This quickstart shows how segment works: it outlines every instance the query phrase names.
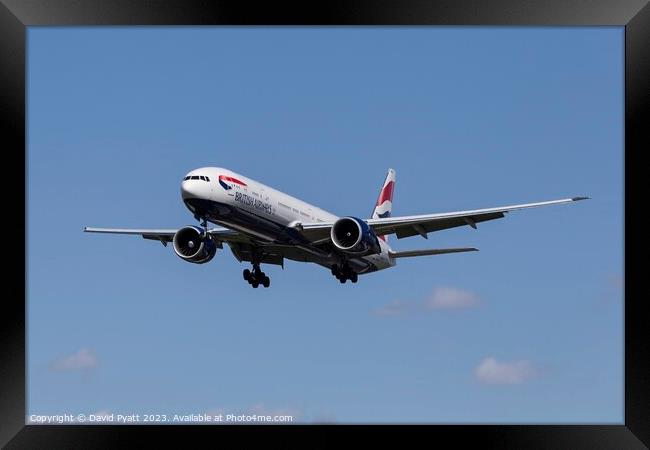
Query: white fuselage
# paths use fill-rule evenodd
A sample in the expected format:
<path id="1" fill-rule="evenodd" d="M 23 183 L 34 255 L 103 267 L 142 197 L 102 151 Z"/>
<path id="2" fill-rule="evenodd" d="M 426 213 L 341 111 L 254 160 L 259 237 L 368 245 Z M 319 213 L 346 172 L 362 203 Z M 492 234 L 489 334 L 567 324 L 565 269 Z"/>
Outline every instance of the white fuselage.
<path id="1" fill-rule="evenodd" d="M 336 221 L 339 217 L 315 206 L 227 169 L 215 167 L 205 167 L 190 171 L 181 183 L 181 195 L 188 208 L 195 214 L 204 217 L 209 221 L 243 233 L 255 239 L 266 242 L 287 243 L 286 230 L 297 230 L 301 223 L 311 223 Z M 379 240 L 382 253 L 356 258 L 359 269 L 365 263 L 369 263 L 361 273 L 385 269 L 396 264 L 389 254 L 390 247 L 383 240 Z M 326 264 L 328 259 L 323 257 L 321 263 Z M 341 255 L 331 255 L 330 258 L 339 258 Z M 350 262 L 355 263 L 353 257 Z"/>

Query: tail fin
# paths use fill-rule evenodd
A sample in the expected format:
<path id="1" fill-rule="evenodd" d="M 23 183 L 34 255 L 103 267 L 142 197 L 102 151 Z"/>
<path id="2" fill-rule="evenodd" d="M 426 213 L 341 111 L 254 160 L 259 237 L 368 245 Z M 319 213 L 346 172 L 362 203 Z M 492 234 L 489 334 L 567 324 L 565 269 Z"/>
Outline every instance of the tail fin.
<path id="1" fill-rule="evenodd" d="M 380 191 L 376 205 L 371 216 L 373 218 L 385 218 L 391 216 L 393 195 L 395 183 L 395 170 L 389 169 L 385 180 Z M 388 237 L 383 235 L 378 237 L 386 242 Z"/>

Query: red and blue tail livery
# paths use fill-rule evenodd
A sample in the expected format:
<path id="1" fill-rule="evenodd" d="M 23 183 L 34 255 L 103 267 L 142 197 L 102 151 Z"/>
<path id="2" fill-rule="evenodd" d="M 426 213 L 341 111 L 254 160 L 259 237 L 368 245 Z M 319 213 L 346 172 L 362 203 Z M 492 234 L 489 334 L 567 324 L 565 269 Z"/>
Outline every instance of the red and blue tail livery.
<path id="1" fill-rule="evenodd" d="M 393 194 L 395 183 L 395 170 L 390 168 L 383 184 L 376 204 L 371 217 L 374 218 L 387 218 L 391 217 Z M 380 235 L 377 237 L 385 241 L 386 241 L 386 236 Z"/>

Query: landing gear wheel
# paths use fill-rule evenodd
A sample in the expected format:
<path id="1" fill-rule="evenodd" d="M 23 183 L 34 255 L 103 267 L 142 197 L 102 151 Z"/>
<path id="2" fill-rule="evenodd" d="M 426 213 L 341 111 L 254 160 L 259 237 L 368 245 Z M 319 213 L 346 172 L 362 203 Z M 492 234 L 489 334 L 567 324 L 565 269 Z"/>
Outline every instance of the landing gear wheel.
<path id="1" fill-rule="evenodd" d="M 246 269 L 243 270 L 243 277 L 253 288 L 257 288 L 261 285 L 267 289 L 270 285 L 270 278 L 260 269 L 259 264 L 253 264 L 252 270 Z"/>
<path id="2" fill-rule="evenodd" d="M 353 283 L 357 283 L 358 279 L 358 274 L 351 268 L 347 262 L 340 265 L 336 264 L 331 266 L 331 272 L 333 276 L 343 284 L 348 280 Z"/>

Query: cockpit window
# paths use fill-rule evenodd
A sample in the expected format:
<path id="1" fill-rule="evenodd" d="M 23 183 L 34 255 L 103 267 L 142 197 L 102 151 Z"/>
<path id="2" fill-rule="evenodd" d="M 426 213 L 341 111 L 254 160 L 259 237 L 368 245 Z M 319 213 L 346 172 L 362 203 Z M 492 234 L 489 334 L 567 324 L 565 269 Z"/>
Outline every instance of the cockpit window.
<path id="1" fill-rule="evenodd" d="M 205 176 L 199 176 L 193 175 L 195 176 L 185 176 L 183 179 L 183 181 L 188 180 L 200 180 L 204 181 L 209 182 L 209 177 Z"/>

